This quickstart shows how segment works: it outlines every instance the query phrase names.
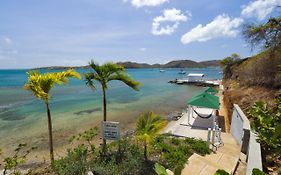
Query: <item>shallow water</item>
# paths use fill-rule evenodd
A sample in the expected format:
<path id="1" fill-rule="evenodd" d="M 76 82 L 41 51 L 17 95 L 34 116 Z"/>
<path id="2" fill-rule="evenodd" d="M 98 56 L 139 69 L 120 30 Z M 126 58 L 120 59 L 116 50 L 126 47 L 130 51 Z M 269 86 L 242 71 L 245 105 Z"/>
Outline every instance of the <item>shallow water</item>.
<path id="1" fill-rule="evenodd" d="M 107 93 L 108 101 L 108 115 L 109 119 L 121 121 L 122 130 L 126 130 L 128 123 L 132 123 L 140 113 L 151 110 L 162 115 L 166 115 L 172 111 L 184 109 L 186 100 L 196 93 L 202 90 L 202 87 L 187 85 L 174 85 L 167 82 L 176 78 L 184 77 L 187 75 L 178 75 L 179 69 L 166 69 L 166 72 L 160 74 L 159 69 L 128 69 L 127 71 L 133 78 L 142 83 L 140 91 L 135 91 L 120 82 L 111 82 Z M 27 80 L 26 70 L 0 70 L 0 146 L 6 147 L 22 141 L 31 141 L 38 144 L 44 141 L 45 137 L 40 137 L 47 134 L 47 129 L 46 110 L 43 102 L 37 99 L 29 92 L 23 89 L 23 85 Z M 80 80 L 71 80 L 69 84 L 64 86 L 56 87 L 52 90 L 51 109 L 55 134 L 64 139 L 69 135 L 75 133 L 93 125 L 98 125 L 102 115 L 102 96 L 99 84 L 95 92 L 86 86 L 84 81 Z M 218 68 L 204 68 L 200 69 L 184 69 L 188 73 L 204 73 L 208 79 L 216 79 L 221 78 L 219 72 L 222 71 Z M 77 69 L 81 73 L 89 70 Z"/>

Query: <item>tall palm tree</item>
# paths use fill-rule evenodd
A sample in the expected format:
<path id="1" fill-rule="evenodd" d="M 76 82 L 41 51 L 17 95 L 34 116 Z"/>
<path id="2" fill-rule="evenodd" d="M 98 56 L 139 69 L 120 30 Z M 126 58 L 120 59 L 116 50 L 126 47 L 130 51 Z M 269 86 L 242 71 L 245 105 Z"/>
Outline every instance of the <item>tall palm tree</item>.
<path id="1" fill-rule="evenodd" d="M 54 160 L 53 146 L 52 125 L 50 109 L 49 105 L 49 101 L 51 97 L 49 93 L 52 88 L 56 85 L 60 85 L 68 83 L 68 78 L 74 78 L 81 79 L 80 74 L 73 70 L 74 69 L 70 69 L 62 72 L 48 73 L 41 74 L 37 71 L 31 71 L 27 73 L 28 75 L 28 81 L 24 86 L 25 90 L 30 90 L 34 95 L 36 97 L 43 101 L 44 101 L 45 105 L 46 105 L 48 121 L 49 138 L 49 142 L 50 156 L 51 164 L 53 164 Z"/>
<path id="2" fill-rule="evenodd" d="M 95 87 L 94 80 L 100 83 L 101 85 L 102 90 L 103 94 L 103 121 L 107 121 L 107 108 L 106 97 L 107 83 L 111 81 L 116 80 L 120 81 L 124 83 L 135 90 L 139 90 L 139 87 L 140 83 L 136 81 L 126 74 L 124 67 L 118 65 L 113 63 L 106 63 L 102 65 L 100 65 L 96 63 L 92 60 L 89 64 L 89 65 L 93 70 L 93 72 L 89 72 L 85 74 L 86 84 L 93 89 L 95 89 Z M 106 146 L 106 141 L 107 140 L 103 139 L 103 146 L 105 152 Z"/>
<path id="3" fill-rule="evenodd" d="M 147 147 L 149 143 L 158 133 L 158 132 L 166 126 L 167 122 L 165 119 L 161 118 L 161 116 L 157 115 L 152 112 L 147 112 L 149 113 L 142 114 L 138 119 L 136 125 L 136 135 L 138 139 L 143 141 L 144 147 L 144 157 L 146 161 L 147 159 Z"/>

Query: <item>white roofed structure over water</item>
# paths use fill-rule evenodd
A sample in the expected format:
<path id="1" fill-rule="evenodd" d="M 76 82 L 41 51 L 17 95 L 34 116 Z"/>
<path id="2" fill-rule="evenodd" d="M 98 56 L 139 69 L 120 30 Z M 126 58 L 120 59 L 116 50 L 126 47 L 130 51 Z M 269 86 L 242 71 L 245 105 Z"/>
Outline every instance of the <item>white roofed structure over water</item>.
<path id="1" fill-rule="evenodd" d="M 186 76 L 190 77 L 194 77 L 192 76 L 197 77 L 204 77 L 204 74 L 194 73 L 190 73 Z"/>
<path id="2" fill-rule="evenodd" d="M 188 77 L 188 81 L 190 82 L 194 82 L 203 81 L 204 74 L 196 73 L 190 73 L 186 76 Z"/>
<path id="3" fill-rule="evenodd" d="M 170 83 L 183 84 L 193 84 L 201 86 L 219 86 L 220 82 L 220 80 L 210 80 L 206 79 L 204 74 L 202 73 L 189 73 L 186 78 L 178 79 L 176 79 L 172 81 L 170 81 Z"/>

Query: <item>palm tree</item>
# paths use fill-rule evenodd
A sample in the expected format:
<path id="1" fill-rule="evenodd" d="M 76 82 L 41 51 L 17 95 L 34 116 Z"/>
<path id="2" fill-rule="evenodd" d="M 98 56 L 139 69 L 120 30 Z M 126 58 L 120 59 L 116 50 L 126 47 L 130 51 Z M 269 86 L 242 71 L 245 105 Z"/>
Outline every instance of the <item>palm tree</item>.
<path id="1" fill-rule="evenodd" d="M 93 70 L 95 72 L 89 72 L 85 74 L 86 84 L 93 89 L 95 89 L 95 87 L 94 80 L 95 80 L 101 84 L 101 86 L 103 94 L 103 121 L 107 121 L 107 108 L 106 97 L 107 83 L 111 81 L 116 80 L 120 81 L 124 83 L 135 90 L 139 90 L 139 87 L 140 83 L 136 81 L 126 74 L 124 67 L 118 65 L 113 63 L 106 63 L 102 65 L 100 65 L 96 63 L 92 60 L 89 64 L 89 65 Z M 103 139 L 103 146 L 104 152 L 105 154 L 106 145 L 106 141 L 107 140 Z"/>
<path id="2" fill-rule="evenodd" d="M 152 112 L 148 112 L 148 113 L 143 114 L 138 118 L 136 126 L 136 134 L 138 139 L 143 141 L 144 145 L 144 157 L 147 162 L 147 147 L 149 143 L 158 133 L 158 132 L 166 126 L 167 122 L 166 120 L 162 118 L 158 115 L 156 115 Z"/>
<path id="3" fill-rule="evenodd" d="M 52 125 L 50 109 L 49 105 L 49 101 L 51 97 L 49 93 L 52 88 L 56 85 L 60 85 L 68 83 L 68 78 L 72 77 L 73 78 L 81 79 L 80 74 L 75 71 L 71 69 L 69 69 L 69 70 L 61 72 L 49 73 L 41 74 L 37 71 L 31 71 L 27 73 L 28 75 L 28 81 L 24 86 L 25 90 L 30 90 L 33 94 L 33 95 L 41 100 L 45 103 L 47 111 L 48 122 L 49 138 L 49 142 L 50 156 L 51 164 L 53 164 L 54 160 L 53 146 Z"/>

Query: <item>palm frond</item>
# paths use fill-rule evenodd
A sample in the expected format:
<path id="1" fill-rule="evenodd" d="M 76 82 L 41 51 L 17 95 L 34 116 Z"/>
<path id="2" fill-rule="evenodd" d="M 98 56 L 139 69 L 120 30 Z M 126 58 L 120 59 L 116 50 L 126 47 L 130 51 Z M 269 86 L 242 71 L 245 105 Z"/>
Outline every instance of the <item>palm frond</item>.
<path id="1" fill-rule="evenodd" d="M 106 72 L 106 76 L 108 77 L 113 74 L 121 72 L 125 72 L 125 71 L 124 67 L 121 66 L 111 62 L 107 62 L 109 63 L 105 63 L 103 66 L 104 72 Z"/>
<path id="2" fill-rule="evenodd" d="M 107 90 L 107 83 L 110 81 L 114 80 L 118 80 L 123 82 L 127 85 L 137 91 L 140 84 L 140 83 L 134 80 L 126 74 L 124 67 L 121 66 L 110 62 L 100 65 L 92 60 L 91 60 L 89 64 L 93 71 L 94 72 L 89 72 L 85 74 L 86 84 L 90 86 L 91 88 L 95 87 L 94 84 L 93 80 L 95 80 L 99 82 L 105 90 L 106 88 Z"/>
<path id="3" fill-rule="evenodd" d="M 55 76 L 58 82 L 56 83 L 60 83 L 64 84 L 69 82 L 68 81 L 69 79 L 67 78 L 72 78 L 81 79 L 81 78 L 80 74 L 72 69 L 69 69 L 66 71 L 54 73 L 54 75 L 55 73 L 54 78 Z"/>
<path id="4" fill-rule="evenodd" d="M 136 81 L 126 74 L 122 72 L 119 72 L 115 74 L 110 76 L 108 80 L 108 81 L 117 80 L 118 80 L 124 83 L 135 90 L 139 91 L 137 90 L 139 90 L 140 83 Z"/>
<path id="5" fill-rule="evenodd" d="M 155 135 L 162 129 L 166 126 L 167 122 L 161 116 L 157 115 L 156 115 L 152 112 L 147 112 L 149 113 L 142 114 L 137 121 L 136 128 L 136 134 L 138 139 L 149 141 L 154 138 Z"/>
<path id="6" fill-rule="evenodd" d="M 78 73 L 72 69 L 62 72 L 52 73 L 48 73 L 40 74 L 40 72 L 36 71 L 31 71 L 27 73 L 28 75 L 28 82 L 24 85 L 24 89 L 29 90 L 38 98 L 46 102 L 50 99 L 50 97 L 49 93 L 52 88 L 53 87 L 57 84 L 62 85 L 60 84 L 64 84 L 68 82 L 68 78 L 75 78 L 79 79 L 81 78 L 79 73 Z"/>
<path id="7" fill-rule="evenodd" d="M 100 81 L 100 78 L 97 73 L 87 72 L 89 73 L 85 73 L 84 75 L 85 77 L 86 85 L 87 85 L 94 90 L 96 89 L 95 85 L 93 80 Z"/>

